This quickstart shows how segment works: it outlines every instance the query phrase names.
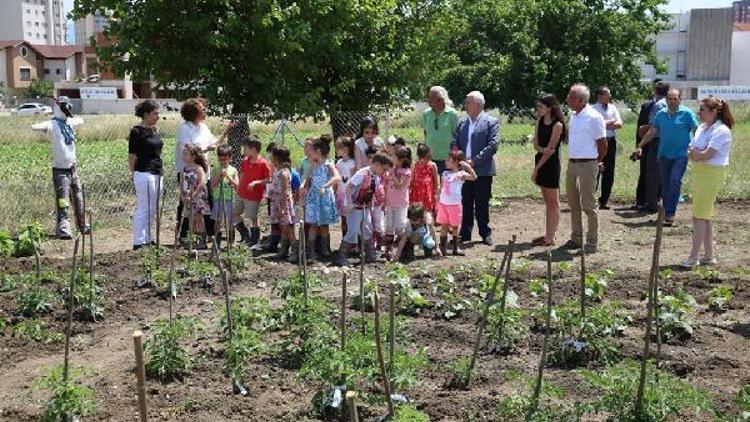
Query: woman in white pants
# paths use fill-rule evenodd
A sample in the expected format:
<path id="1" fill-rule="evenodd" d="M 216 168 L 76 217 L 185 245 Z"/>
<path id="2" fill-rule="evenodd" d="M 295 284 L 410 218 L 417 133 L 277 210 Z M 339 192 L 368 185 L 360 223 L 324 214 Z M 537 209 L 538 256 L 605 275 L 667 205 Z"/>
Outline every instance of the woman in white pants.
<path id="1" fill-rule="evenodd" d="M 154 100 L 146 100 L 135 106 L 135 115 L 141 119 L 140 123 L 132 128 L 129 135 L 129 165 L 136 191 L 136 207 L 134 216 L 133 237 L 133 249 L 136 250 L 154 243 L 155 234 L 152 230 L 152 223 L 155 219 L 158 203 L 162 200 L 163 182 L 163 168 L 161 156 L 163 143 L 155 129 L 155 125 L 159 122 L 159 106 Z"/>

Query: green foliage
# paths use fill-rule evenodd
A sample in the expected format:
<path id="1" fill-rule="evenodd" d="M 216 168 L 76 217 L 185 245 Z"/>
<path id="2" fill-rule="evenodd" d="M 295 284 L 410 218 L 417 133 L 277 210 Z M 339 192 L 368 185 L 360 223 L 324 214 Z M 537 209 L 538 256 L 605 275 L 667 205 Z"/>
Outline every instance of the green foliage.
<path id="1" fill-rule="evenodd" d="M 692 279 L 710 282 L 720 280 L 721 274 L 719 271 L 708 266 L 700 266 L 690 271 L 689 275 Z"/>
<path id="2" fill-rule="evenodd" d="M 54 422 L 66 420 L 72 415 L 83 417 L 91 416 L 98 411 L 97 396 L 95 391 L 77 382 L 76 379 L 89 372 L 83 368 L 77 369 L 70 368 L 68 382 L 63 380 L 63 366 L 59 366 L 48 371 L 47 375 L 34 382 L 34 391 L 46 390 L 51 394 L 51 398 L 46 402 L 45 411 L 41 418 L 41 422 Z"/>
<path id="3" fill-rule="evenodd" d="M 740 420 L 747 421 L 745 420 L 750 420 L 750 385 L 746 384 L 742 386 L 733 400 L 734 404 L 739 408 L 740 414 L 739 413 Z"/>
<path id="4" fill-rule="evenodd" d="M 580 305 L 577 301 L 569 300 L 560 307 L 553 309 L 555 314 L 554 333 L 551 338 L 551 350 L 550 363 L 558 365 L 571 365 L 578 366 L 593 363 L 610 363 L 619 355 L 614 339 L 623 333 L 631 319 L 618 302 L 612 302 L 586 308 L 585 318 L 580 315 Z"/>
<path id="5" fill-rule="evenodd" d="M 0 314 L 0 333 L 3 332 L 8 323 L 6 318 L 5 315 Z"/>
<path id="6" fill-rule="evenodd" d="M 691 315 L 694 311 L 696 305 L 696 301 L 693 296 L 681 289 L 673 295 L 663 295 L 659 290 L 659 313 L 660 331 L 663 342 L 675 338 L 682 339 L 691 337 L 693 333 L 693 321 Z"/>
<path id="7" fill-rule="evenodd" d="M 5 258 L 9 257 L 13 255 L 15 251 L 15 243 L 12 238 L 11 233 L 5 230 L 0 230 L 0 256 Z"/>
<path id="8" fill-rule="evenodd" d="M 278 313 L 277 319 L 282 330 L 281 334 L 280 351 L 285 363 L 292 367 L 299 367 L 314 352 L 330 348 L 330 345 L 335 344 L 338 337 L 337 330 L 331 323 L 330 319 L 335 315 L 335 311 L 330 304 L 327 299 L 316 295 L 308 296 L 307 307 L 302 296 L 296 296 L 288 298 L 282 309 Z"/>
<path id="9" fill-rule="evenodd" d="M 532 263 L 529 259 L 523 258 L 518 258 L 513 261 L 511 267 L 512 273 L 518 278 L 522 279 L 526 279 L 529 275 L 531 271 L 532 267 Z"/>
<path id="10" fill-rule="evenodd" d="M 12 291 L 18 287 L 18 283 L 13 277 L 9 275 L 4 273 L 0 273 L 0 293 L 4 293 Z"/>
<path id="11" fill-rule="evenodd" d="M 247 368 L 247 360 L 251 357 L 257 356 L 265 351 L 265 346 L 258 332 L 245 326 L 238 326 L 234 328 L 234 336 L 230 339 L 226 339 L 225 359 L 224 370 L 231 379 L 242 380 Z"/>
<path id="12" fill-rule="evenodd" d="M 531 296 L 535 298 L 545 297 L 548 291 L 548 284 L 546 278 L 541 279 L 533 279 L 529 280 L 528 284 Z"/>
<path id="13" fill-rule="evenodd" d="M 302 278 L 297 272 L 295 274 L 279 281 L 274 288 L 274 293 L 280 296 L 281 298 L 286 299 L 297 296 L 302 296 L 304 293 L 304 286 Z M 327 281 L 327 280 L 315 274 L 311 273 L 307 275 L 307 285 L 310 290 L 323 286 Z"/>
<path id="14" fill-rule="evenodd" d="M 27 98 L 52 98 L 54 95 L 54 86 L 53 82 L 45 79 L 32 79 L 28 87 L 23 90 L 23 96 Z"/>
<path id="15" fill-rule="evenodd" d="M 147 374 L 164 382 L 179 378 L 191 367 L 192 362 L 186 350 L 182 347 L 181 342 L 187 337 L 195 335 L 200 327 L 200 322 L 195 318 L 178 318 L 174 319 L 172 323 L 164 319 L 160 319 L 154 322 L 154 328 L 152 336 L 148 338 L 145 344 L 145 349 L 148 361 L 145 366 Z"/>
<path id="16" fill-rule="evenodd" d="M 104 284 L 105 276 L 101 274 L 96 274 L 93 279 L 93 284 L 90 284 L 90 277 L 89 268 L 86 264 L 79 266 L 76 272 L 76 278 L 73 285 L 73 303 L 75 308 L 81 308 L 78 313 L 88 316 L 93 316 L 95 320 L 102 315 L 102 285 Z M 70 273 L 59 282 L 60 291 L 59 295 L 67 303 L 70 286 L 69 282 Z M 89 309 L 89 298 L 91 298 L 91 306 Z"/>
<path id="17" fill-rule="evenodd" d="M 445 41 L 458 64 L 443 67 L 443 83 L 450 92 L 458 95 L 477 89 L 484 93 L 489 108 L 497 107 L 509 112 L 517 112 L 519 108 L 531 110 L 540 92 L 551 92 L 561 99 L 566 98 L 568 87 L 577 82 L 583 82 L 592 87 L 603 85 L 612 86 L 614 97 L 632 101 L 640 100 L 644 90 L 641 84 L 641 62 L 656 64 L 657 60 L 653 45 L 653 36 L 667 27 L 668 15 L 662 10 L 663 0 L 637 0 L 625 2 L 592 2 L 584 0 L 544 0 L 531 2 L 522 0 L 481 0 L 453 3 L 452 16 L 456 17 L 457 33 Z"/>
<path id="18" fill-rule="evenodd" d="M 715 288 L 711 290 L 708 297 L 708 301 L 709 309 L 714 312 L 723 312 L 727 310 L 730 302 L 734 296 L 734 291 L 732 287 L 727 285 L 723 285 Z"/>
<path id="19" fill-rule="evenodd" d="M 362 298 L 360 294 L 359 290 L 350 292 L 350 295 L 352 295 L 351 302 L 352 309 L 359 310 L 364 306 L 365 311 L 369 312 L 373 310 L 374 303 L 375 281 L 374 281 L 366 277 L 363 284 L 364 299 L 364 303 L 362 303 Z"/>
<path id="20" fill-rule="evenodd" d="M 277 322 L 266 298 L 260 297 L 234 297 L 231 303 L 232 320 L 235 328 L 241 326 L 262 333 L 273 329 L 277 326 Z M 225 332 L 227 331 L 226 317 L 225 312 L 220 321 L 221 330 Z"/>
<path id="21" fill-rule="evenodd" d="M 442 318 L 450 320 L 458 316 L 467 309 L 471 309 L 472 305 L 471 301 L 467 299 L 462 299 L 457 292 L 458 288 L 453 273 L 449 270 L 443 269 L 438 272 L 436 276 L 436 282 L 433 287 L 433 293 L 439 297 L 434 306 L 440 310 Z"/>
<path id="22" fill-rule="evenodd" d="M 419 410 L 411 405 L 405 404 L 397 406 L 394 410 L 394 414 L 391 420 L 394 422 L 429 422 L 429 416 L 425 413 Z"/>
<path id="23" fill-rule="evenodd" d="M 462 356 L 447 365 L 448 377 L 445 384 L 447 388 L 465 388 L 469 369 L 471 362 L 471 358 L 467 356 Z"/>
<path id="24" fill-rule="evenodd" d="M 39 342 L 46 344 L 51 343 L 61 342 L 65 337 L 62 333 L 50 332 L 43 321 L 39 319 L 29 319 L 19 322 L 14 328 L 15 333 L 23 338 Z"/>
<path id="25" fill-rule="evenodd" d="M 488 343 L 493 350 L 504 353 L 507 353 L 515 349 L 518 342 L 528 335 L 528 327 L 523 321 L 526 315 L 524 310 L 511 303 L 506 306 L 505 310 L 501 314 L 499 304 L 491 306 L 487 321 Z M 504 330 L 500 336 L 499 328 L 502 321 Z"/>
<path id="26" fill-rule="evenodd" d="M 39 222 L 34 222 L 19 229 L 18 238 L 15 243 L 14 256 L 19 257 L 24 257 L 33 256 L 35 246 L 38 251 L 41 250 L 41 243 L 47 239 L 47 234 Z M 33 240 L 30 236 L 30 230 Z"/>
<path id="27" fill-rule="evenodd" d="M 640 362 L 628 359 L 618 365 L 612 366 L 601 372 L 586 370 L 580 371 L 582 378 L 590 387 L 598 390 L 598 394 L 590 394 L 589 396 L 596 399 L 589 405 L 589 411 L 598 414 L 605 414 L 614 420 L 628 422 L 683 420 L 698 420 L 703 413 L 713 414 L 714 408 L 708 394 L 670 374 L 659 370 L 649 363 L 647 370 L 647 378 L 643 404 L 643 413 L 638 417 L 633 407 L 640 375 Z"/>
<path id="28" fill-rule="evenodd" d="M 15 301 L 17 311 L 27 317 L 33 317 L 43 315 L 49 313 L 58 299 L 53 293 L 46 288 L 35 283 L 27 286 L 17 297 Z"/>
<path id="29" fill-rule="evenodd" d="M 539 400 L 535 408 L 532 395 L 535 379 L 520 373 L 509 372 L 507 376 L 509 381 L 520 385 L 515 389 L 521 391 L 501 399 L 498 403 L 496 409 L 496 420 L 506 422 L 519 422 L 578 421 L 583 412 L 581 406 L 577 403 L 569 408 L 559 403 L 563 397 L 563 389 L 543 379 Z"/>
<path id="30" fill-rule="evenodd" d="M 386 265 L 386 279 L 395 286 L 396 305 L 398 310 L 408 315 L 417 315 L 426 307 L 430 306 L 430 302 L 415 288 L 412 286 L 410 274 L 408 268 L 399 263 L 390 263 Z"/>
<path id="31" fill-rule="evenodd" d="M 586 287 L 585 292 L 586 296 L 599 301 L 603 300 L 608 283 L 613 279 L 615 274 L 612 270 L 607 269 L 600 272 L 595 272 L 587 274 L 584 281 Z"/>
<path id="32" fill-rule="evenodd" d="M 188 260 L 187 263 L 186 270 L 188 274 L 197 278 L 201 280 L 206 279 L 212 279 L 220 274 L 219 269 L 213 262 L 197 260 Z"/>
<path id="33" fill-rule="evenodd" d="M 232 246 L 226 255 L 226 259 L 228 263 L 228 266 L 231 272 L 235 274 L 247 268 L 249 262 L 250 252 L 249 248 L 245 245 L 241 243 Z"/>

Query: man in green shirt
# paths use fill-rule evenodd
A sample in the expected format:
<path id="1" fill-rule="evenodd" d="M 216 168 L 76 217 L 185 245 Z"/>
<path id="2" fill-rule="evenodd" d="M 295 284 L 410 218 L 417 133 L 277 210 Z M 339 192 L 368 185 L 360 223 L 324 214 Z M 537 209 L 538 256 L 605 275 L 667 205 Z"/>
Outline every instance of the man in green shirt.
<path id="1" fill-rule="evenodd" d="M 450 146 L 458 126 L 458 112 L 452 107 L 453 103 L 449 98 L 447 90 L 441 86 L 432 86 L 429 91 L 427 100 L 429 107 L 422 113 L 422 125 L 425 137 L 425 143 L 430 147 L 433 161 L 437 165 L 439 175 L 445 170 L 445 162 L 450 152 Z"/>

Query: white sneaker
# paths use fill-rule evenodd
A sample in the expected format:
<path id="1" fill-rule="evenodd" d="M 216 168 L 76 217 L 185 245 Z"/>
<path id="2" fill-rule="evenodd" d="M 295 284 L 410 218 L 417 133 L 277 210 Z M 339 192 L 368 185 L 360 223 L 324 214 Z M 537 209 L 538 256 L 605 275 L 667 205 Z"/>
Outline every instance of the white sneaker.
<path id="1" fill-rule="evenodd" d="M 700 259 L 699 264 L 705 266 L 713 266 L 717 265 L 717 260 L 714 258 L 708 258 L 704 257 Z"/>
<path id="2" fill-rule="evenodd" d="M 691 260 L 690 258 L 689 258 L 685 260 L 680 264 L 682 268 L 690 269 L 695 267 L 699 265 L 700 261 L 696 258 Z"/>
<path id="3" fill-rule="evenodd" d="M 252 251 L 262 251 L 263 249 L 263 248 L 259 241 L 258 243 L 257 243 L 253 245 L 249 248 Z"/>

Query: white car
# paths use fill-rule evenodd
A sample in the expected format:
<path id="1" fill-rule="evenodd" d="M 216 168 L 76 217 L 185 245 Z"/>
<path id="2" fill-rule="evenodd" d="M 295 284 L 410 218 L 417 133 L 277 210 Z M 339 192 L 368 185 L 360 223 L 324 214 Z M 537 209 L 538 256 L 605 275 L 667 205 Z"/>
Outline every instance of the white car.
<path id="1" fill-rule="evenodd" d="M 11 114 L 20 116 L 43 115 L 47 115 L 52 114 L 52 108 L 43 104 L 39 103 L 25 103 L 17 108 L 11 110 Z"/>

